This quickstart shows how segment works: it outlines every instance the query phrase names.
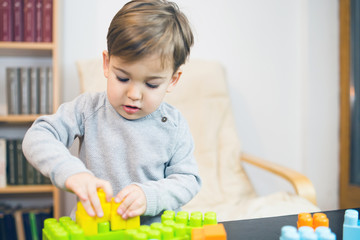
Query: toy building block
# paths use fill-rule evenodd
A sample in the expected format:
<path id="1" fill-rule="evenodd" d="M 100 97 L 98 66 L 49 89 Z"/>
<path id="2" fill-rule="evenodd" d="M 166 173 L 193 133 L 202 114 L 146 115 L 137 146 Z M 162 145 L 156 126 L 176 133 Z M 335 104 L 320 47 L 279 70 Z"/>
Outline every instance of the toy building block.
<path id="1" fill-rule="evenodd" d="M 125 220 L 117 213 L 117 210 L 120 205 L 120 203 L 115 203 L 114 199 L 113 198 L 111 204 L 112 210 L 110 214 L 110 220 L 111 230 L 113 231 L 115 230 L 126 229 L 127 225 Z"/>
<path id="2" fill-rule="evenodd" d="M 64 218 L 60 218 L 58 223 L 57 219 L 52 218 L 46 219 L 44 222 L 44 227 L 42 233 L 42 239 L 45 240 L 85 240 L 85 238 L 84 231 L 73 221 L 70 218 L 66 217 Z"/>
<path id="3" fill-rule="evenodd" d="M 107 202 L 106 200 L 106 196 L 105 192 L 101 189 L 100 188 L 97 192 L 100 202 L 104 215 L 105 216 L 101 217 L 102 218 L 97 217 L 97 221 L 100 222 L 105 222 L 109 221 L 110 217 L 110 213 L 111 213 L 113 209 L 112 208 L 112 202 Z"/>
<path id="4" fill-rule="evenodd" d="M 97 216 L 93 217 L 89 216 L 86 211 L 81 202 L 78 202 L 77 205 L 77 209 L 75 214 L 76 218 L 76 222 L 84 231 L 85 235 L 94 235 L 98 233 L 98 223 L 96 217 Z"/>
<path id="5" fill-rule="evenodd" d="M 311 227 L 314 229 L 321 226 L 328 227 L 329 227 L 329 220 L 326 215 L 327 214 L 321 213 L 314 213 L 312 217 L 310 213 L 299 213 L 298 216 L 297 227 L 299 228 L 305 226 Z"/>
<path id="6" fill-rule="evenodd" d="M 110 227 L 112 231 L 119 230 L 138 228 L 140 227 L 140 218 L 139 216 L 125 220 L 121 216 L 117 214 L 117 210 L 121 203 L 116 203 L 113 197 L 111 202 L 106 202 L 106 196 L 102 189 L 99 189 L 98 192 L 99 199 L 104 213 L 104 216 L 100 218 L 96 216 L 93 217 L 88 215 L 83 206 L 81 202 L 77 202 L 76 221 L 81 227 L 83 229 L 86 236 L 95 235 L 99 233 L 98 223 L 110 222 Z"/>
<path id="7" fill-rule="evenodd" d="M 329 219 L 328 219 L 326 214 L 322 213 L 314 213 L 313 216 L 313 228 L 316 229 L 321 226 L 325 227 L 329 227 Z"/>
<path id="8" fill-rule="evenodd" d="M 280 240 L 336 240 L 336 236 L 335 234 L 331 232 L 330 228 L 322 226 L 317 227 L 315 231 L 314 230 L 312 226 L 303 226 L 298 229 L 293 226 L 287 225 L 282 227 L 281 232 Z"/>
<path id="9" fill-rule="evenodd" d="M 344 216 L 343 231 L 343 240 L 351 240 L 360 239 L 360 230 L 359 217 L 359 213 L 357 210 L 351 209 L 347 209 L 345 212 Z"/>
<path id="10" fill-rule="evenodd" d="M 218 224 L 214 225 L 206 225 L 202 228 L 193 228 L 192 231 L 192 240 L 226 240 L 227 236 L 226 237 L 226 232 L 224 227 L 223 224 Z"/>
<path id="11" fill-rule="evenodd" d="M 138 215 L 137 217 L 129 218 L 126 220 L 125 219 L 126 223 L 126 229 L 136 229 L 140 227 L 140 218 Z"/>

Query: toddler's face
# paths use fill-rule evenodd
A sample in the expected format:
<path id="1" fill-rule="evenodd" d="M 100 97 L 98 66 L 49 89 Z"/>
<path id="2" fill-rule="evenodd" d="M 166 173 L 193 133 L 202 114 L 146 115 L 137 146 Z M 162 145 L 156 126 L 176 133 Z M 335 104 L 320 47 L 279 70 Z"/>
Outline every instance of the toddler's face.
<path id="1" fill-rule="evenodd" d="M 108 53 L 104 50 L 103 55 L 103 61 L 104 74 L 107 79 L 107 93 L 109 101 L 119 114 L 125 118 L 132 120 L 141 118 L 155 111 L 162 102 L 166 92 L 170 92 L 177 82 L 181 74 L 180 70 L 173 74 L 173 69 L 169 67 L 162 69 L 160 57 L 154 56 L 150 56 L 132 63 L 128 63 L 124 61 L 119 57 L 115 56 L 108 57 Z"/>

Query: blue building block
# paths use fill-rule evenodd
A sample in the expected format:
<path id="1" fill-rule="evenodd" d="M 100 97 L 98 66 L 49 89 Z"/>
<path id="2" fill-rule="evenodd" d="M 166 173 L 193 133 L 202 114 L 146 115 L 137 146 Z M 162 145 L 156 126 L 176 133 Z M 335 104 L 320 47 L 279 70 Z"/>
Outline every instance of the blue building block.
<path id="1" fill-rule="evenodd" d="M 347 210 L 346 210 L 344 215 L 343 232 L 343 240 L 355 240 L 360 239 L 360 233 L 359 218 L 359 214 L 357 210 L 349 209 Z"/>
<path id="2" fill-rule="evenodd" d="M 312 227 L 305 226 L 301 227 L 300 227 L 298 231 L 297 228 L 293 226 L 288 225 L 282 227 L 281 232 L 280 240 L 336 240 L 336 235 L 333 233 L 331 231 L 328 227 L 319 227 L 314 231 Z"/>

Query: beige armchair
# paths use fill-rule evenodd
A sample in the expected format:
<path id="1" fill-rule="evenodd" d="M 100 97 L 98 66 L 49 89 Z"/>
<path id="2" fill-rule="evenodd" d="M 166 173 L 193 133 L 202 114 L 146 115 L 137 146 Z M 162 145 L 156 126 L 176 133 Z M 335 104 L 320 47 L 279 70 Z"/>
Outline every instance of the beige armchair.
<path id="1" fill-rule="evenodd" d="M 202 60 L 190 60 L 183 68 L 183 74 L 175 90 L 166 97 L 165 101 L 177 107 L 183 114 L 189 123 L 195 142 L 195 154 L 199 167 L 200 175 L 203 181 L 202 189 L 194 199 L 184 206 L 184 210 L 191 211 L 215 211 L 220 221 L 295 214 L 302 212 L 313 212 L 321 210 L 316 206 L 316 197 L 315 190 L 310 180 L 303 175 L 295 171 L 261 159 L 241 152 L 240 142 L 236 133 L 236 128 L 226 82 L 224 68 L 217 62 Z M 259 167 L 285 179 L 293 185 L 296 194 L 285 192 L 278 192 L 265 196 L 257 196 L 254 188 L 243 167 L 243 162 Z M 81 91 L 102 91 L 106 89 L 106 80 L 102 72 L 102 59 L 93 59 L 95 60 L 78 61 L 77 66 L 81 84 Z"/>

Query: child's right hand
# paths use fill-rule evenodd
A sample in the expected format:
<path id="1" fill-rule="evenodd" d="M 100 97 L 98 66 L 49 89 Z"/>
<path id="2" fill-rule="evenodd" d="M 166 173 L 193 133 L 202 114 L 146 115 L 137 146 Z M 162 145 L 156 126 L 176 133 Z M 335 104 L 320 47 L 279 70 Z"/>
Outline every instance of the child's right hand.
<path id="1" fill-rule="evenodd" d="M 67 189 L 75 193 L 78 197 L 85 209 L 87 213 L 91 216 L 95 216 L 95 212 L 98 217 L 103 217 L 104 214 L 97 193 L 97 188 L 101 188 L 105 191 L 106 199 L 110 203 L 113 195 L 113 191 L 111 186 L 109 182 L 98 178 L 88 173 L 79 173 L 71 176 L 66 180 L 65 185 Z"/>

